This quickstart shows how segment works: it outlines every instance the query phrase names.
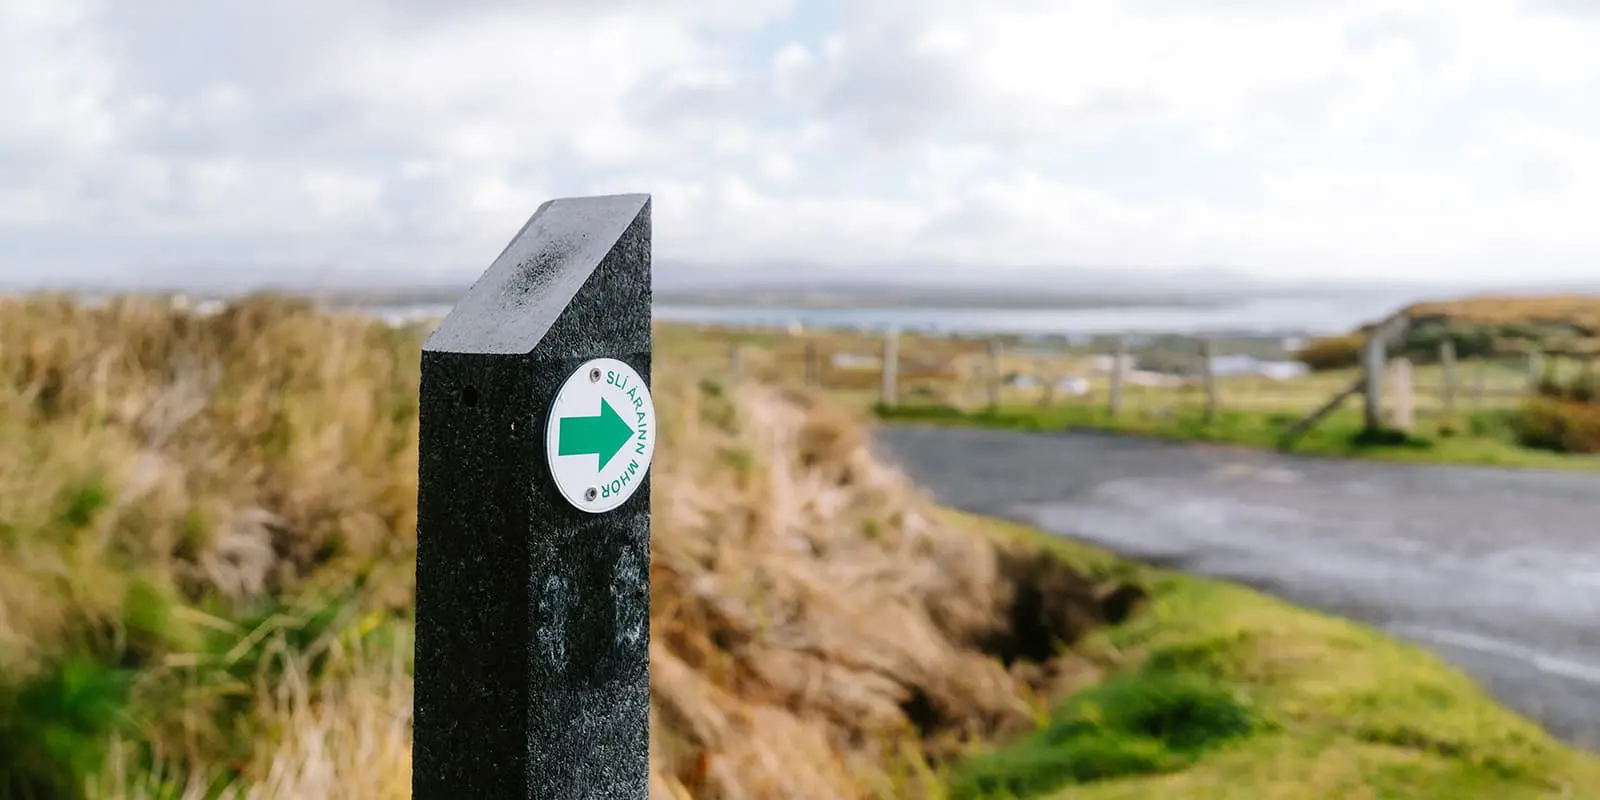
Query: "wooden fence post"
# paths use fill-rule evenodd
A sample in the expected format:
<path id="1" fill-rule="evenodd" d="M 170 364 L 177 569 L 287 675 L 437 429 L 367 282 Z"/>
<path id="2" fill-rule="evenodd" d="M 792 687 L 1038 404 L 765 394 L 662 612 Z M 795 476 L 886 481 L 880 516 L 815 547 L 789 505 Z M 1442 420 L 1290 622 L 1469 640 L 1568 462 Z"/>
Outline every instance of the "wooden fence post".
<path id="1" fill-rule="evenodd" d="M 1443 415 L 1446 421 L 1453 419 L 1456 411 L 1457 369 L 1456 351 L 1453 340 L 1445 339 L 1440 342 L 1439 349 L 1439 360 L 1441 365 L 1442 381 L 1442 397 Z"/>
<path id="2" fill-rule="evenodd" d="M 1487 392 L 1487 374 L 1489 367 L 1489 359 L 1484 356 L 1480 356 L 1475 359 L 1474 372 L 1474 407 L 1480 409 L 1485 405 Z"/>
<path id="3" fill-rule="evenodd" d="M 1393 428 L 1409 433 L 1415 429 L 1415 398 L 1414 396 L 1412 364 L 1409 358 L 1401 357 L 1394 360 L 1391 365 L 1393 376 L 1394 408 Z"/>
<path id="4" fill-rule="evenodd" d="M 1118 336 L 1115 341 L 1109 381 L 1108 400 L 1108 409 L 1111 416 L 1116 417 L 1122 413 L 1124 400 L 1123 396 L 1124 388 L 1124 362 L 1126 361 L 1128 349 L 1126 337 Z"/>
<path id="5" fill-rule="evenodd" d="M 808 340 L 805 345 L 804 356 L 804 375 L 805 385 L 810 388 L 815 388 L 821 386 L 821 365 L 819 348 L 815 340 Z"/>
<path id="6" fill-rule="evenodd" d="M 997 411 L 1000 404 L 1001 378 L 1000 374 L 1000 347 L 997 340 L 991 338 L 986 341 L 986 383 L 987 405 L 991 412 Z"/>
<path id="7" fill-rule="evenodd" d="M 1362 361 L 1364 400 L 1364 427 L 1370 431 L 1380 430 L 1383 426 L 1382 412 L 1383 374 L 1386 364 L 1386 342 L 1375 332 L 1369 335 L 1365 342 Z"/>
<path id="8" fill-rule="evenodd" d="M 742 372 L 743 350 L 742 346 L 736 344 L 731 348 L 729 368 L 731 379 L 737 382 L 742 376 Z"/>
<path id="9" fill-rule="evenodd" d="M 881 383 L 881 401 L 884 406 L 890 408 L 894 407 L 897 403 L 899 352 L 899 336 L 897 331 L 891 329 L 885 332 L 883 345 Z"/>
<path id="10" fill-rule="evenodd" d="M 651 399 L 651 206 L 649 194 L 557 199 L 543 204 L 421 348 L 412 794 L 418 800 L 561 798 L 647 800 L 649 767 L 650 469 L 656 438 L 655 413 Z"/>
<path id="11" fill-rule="evenodd" d="M 1528 354 L 1528 394 L 1537 394 L 1540 390 L 1545 374 L 1543 353 L 1536 344 L 1530 347 Z"/>
<path id="12" fill-rule="evenodd" d="M 1201 363 L 1202 379 L 1205 395 L 1203 417 L 1205 424 L 1209 425 L 1214 421 L 1219 405 L 1218 390 L 1215 375 L 1216 344 L 1214 340 L 1206 337 L 1202 340 L 1201 353 Z"/>

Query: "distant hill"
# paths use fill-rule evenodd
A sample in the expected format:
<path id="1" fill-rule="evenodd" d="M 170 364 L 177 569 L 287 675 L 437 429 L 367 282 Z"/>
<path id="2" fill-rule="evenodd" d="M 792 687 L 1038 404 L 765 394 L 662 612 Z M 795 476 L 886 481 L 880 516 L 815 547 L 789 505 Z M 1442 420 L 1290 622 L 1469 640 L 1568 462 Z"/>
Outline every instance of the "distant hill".
<path id="1" fill-rule="evenodd" d="M 1077 266 L 979 266 L 910 261 L 873 265 L 826 264 L 792 261 L 711 264 L 658 258 L 653 271 L 657 301 L 668 303 L 729 306 L 1065 308 L 1150 306 L 1206 306 L 1259 297 L 1373 296 L 1445 299 L 1489 291 L 1508 295 L 1600 293 L 1600 283 L 1474 285 L 1271 279 L 1228 268 L 1121 269 Z M 49 288 L 95 294 L 128 291 L 181 291 L 199 295 L 222 296 L 263 289 L 309 293 L 340 304 L 395 305 L 451 303 L 478 275 L 471 271 L 451 271 L 441 277 L 409 279 L 388 272 L 378 281 L 371 271 L 338 268 L 302 269 L 175 268 L 121 274 L 116 281 Z M 13 285 L 5 288 L 24 290 L 43 287 Z"/>
<path id="2" fill-rule="evenodd" d="M 1236 294 L 1258 288 L 1263 281 L 1244 273 L 1221 269 L 1134 270 L 1081 267 L 1016 267 L 916 262 L 903 262 L 868 266 L 781 262 L 728 265 L 707 265 L 668 260 L 656 263 L 655 276 L 659 292 L 766 291 L 822 287 L 880 294 L 913 290 L 931 292 L 981 292 L 1003 294 L 1042 292 L 1055 295 L 1123 295 L 1149 293 L 1172 294 Z"/>

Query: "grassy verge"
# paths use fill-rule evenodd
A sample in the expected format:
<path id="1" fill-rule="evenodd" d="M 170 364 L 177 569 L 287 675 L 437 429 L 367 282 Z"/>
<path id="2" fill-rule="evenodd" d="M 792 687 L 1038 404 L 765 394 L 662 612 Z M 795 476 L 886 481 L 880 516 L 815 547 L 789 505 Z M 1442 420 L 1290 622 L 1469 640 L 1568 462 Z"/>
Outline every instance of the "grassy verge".
<path id="1" fill-rule="evenodd" d="M 1058 704 L 1037 731 L 1011 744 L 979 754 L 959 767 L 950 779 L 951 798 L 1256 798 L 1502 798 L 1575 797 L 1600 786 L 1600 760 L 1555 740 L 1536 725 L 1499 706 L 1469 679 L 1419 647 L 1398 642 L 1361 625 L 1303 610 L 1242 587 L 1139 567 L 1102 551 L 1008 524 L 963 517 L 973 526 L 1004 539 L 1028 541 L 1051 550 L 1086 574 L 1135 580 L 1150 589 L 1149 610 L 1078 645 L 1083 653 L 1108 665 L 1106 679 Z"/>
<path id="2" fill-rule="evenodd" d="M 1424 463 L 1581 470 L 1600 470 L 1600 457 L 1568 455 L 1518 446 L 1511 428 L 1511 411 L 1488 411 L 1465 415 L 1457 427 L 1422 422 L 1411 435 L 1391 433 L 1374 437 L 1362 435 L 1362 420 L 1358 411 L 1344 410 L 1330 416 L 1294 443 L 1294 453 Z M 1238 445 L 1259 448 L 1277 448 L 1280 437 L 1300 416 L 1286 412 L 1223 410 L 1208 423 L 1199 409 L 1185 409 L 1163 416 L 1129 414 L 1114 418 L 1102 407 L 1077 404 L 1051 407 L 1002 407 L 997 410 L 966 411 L 945 406 L 910 406 L 876 409 L 878 419 L 889 422 L 985 427 L 1030 431 L 1095 430 L 1135 434 L 1180 441 Z"/>

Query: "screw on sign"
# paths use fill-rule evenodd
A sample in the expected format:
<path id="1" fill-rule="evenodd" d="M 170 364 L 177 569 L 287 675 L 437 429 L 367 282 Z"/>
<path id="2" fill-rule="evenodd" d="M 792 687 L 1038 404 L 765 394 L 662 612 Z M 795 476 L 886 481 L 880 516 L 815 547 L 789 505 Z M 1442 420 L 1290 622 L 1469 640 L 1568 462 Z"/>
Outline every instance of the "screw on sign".
<path id="1" fill-rule="evenodd" d="M 543 204 L 423 346 L 420 412 L 413 797 L 422 800 L 538 798 L 644 800 L 649 796 L 649 471 L 657 434 L 649 387 L 651 356 L 650 202 L 647 194 L 560 199 Z"/>

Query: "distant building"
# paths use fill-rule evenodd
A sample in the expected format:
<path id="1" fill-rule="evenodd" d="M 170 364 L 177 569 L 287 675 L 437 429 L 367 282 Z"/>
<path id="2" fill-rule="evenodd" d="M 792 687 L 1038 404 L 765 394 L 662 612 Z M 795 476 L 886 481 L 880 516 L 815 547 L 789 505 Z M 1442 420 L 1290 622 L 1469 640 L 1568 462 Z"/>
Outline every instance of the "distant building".
<path id="1" fill-rule="evenodd" d="M 1101 354 L 1091 357 L 1089 361 L 1091 369 L 1096 372 L 1105 373 L 1112 372 L 1117 362 L 1117 356 Z M 1136 360 L 1133 355 L 1124 355 L 1122 359 L 1122 371 L 1126 372 L 1135 369 Z"/>
<path id="2" fill-rule="evenodd" d="M 1211 365 L 1213 373 L 1218 376 L 1236 376 L 1257 375 L 1276 380 L 1288 380 L 1304 376 L 1310 371 L 1303 363 L 1292 361 L 1267 361 L 1247 355 L 1222 355 L 1212 359 Z"/>
<path id="3" fill-rule="evenodd" d="M 1125 381 L 1131 385 L 1151 387 L 1174 387 L 1182 384 L 1184 380 L 1182 376 L 1142 370 L 1132 370 L 1125 374 Z"/>
<path id="4" fill-rule="evenodd" d="M 1090 381 L 1084 377 L 1069 376 L 1056 381 L 1053 388 L 1054 392 L 1071 396 L 1080 396 L 1087 395 L 1090 390 Z M 1011 387 L 1021 389 L 1030 389 L 1040 387 L 1043 382 L 1038 377 L 1027 374 L 1013 374 L 1007 376 L 1005 383 Z"/>
<path id="5" fill-rule="evenodd" d="M 1086 378 L 1074 376 L 1062 379 L 1056 383 L 1056 390 L 1071 396 L 1086 396 L 1090 391 L 1090 381 Z"/>
<path id="6" fill-rule="evenodd" d="M 875 369 L 879 367 L 883 359 L 879 356 L 840 352 L 831 355 L 831 362 L 834 367 L 841 369 L 851 369 L 856 370 Z"/>

